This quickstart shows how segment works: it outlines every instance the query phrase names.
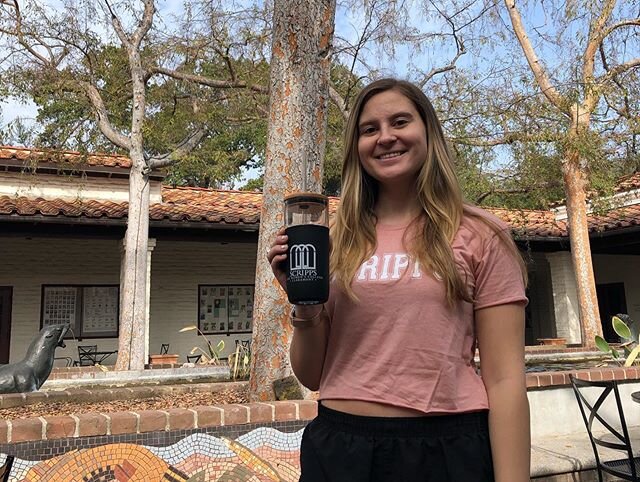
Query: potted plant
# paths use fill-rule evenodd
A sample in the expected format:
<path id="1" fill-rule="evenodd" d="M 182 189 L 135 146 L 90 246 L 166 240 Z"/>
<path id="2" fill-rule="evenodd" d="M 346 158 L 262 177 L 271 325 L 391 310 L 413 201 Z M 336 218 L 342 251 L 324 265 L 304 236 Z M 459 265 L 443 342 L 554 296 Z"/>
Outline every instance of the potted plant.
<path id="1" fill-rule="evenodd" d="M 206 342 L 207 348 L 206 352 L 199 346 L 194 346 L 190 352 L 190 356 L 200 352 L 201 356 L 199 363 L 220 364 L 220 356 L 225 346 L 224 340 L 220 340 L 215 347 L 201 330 L 195 325 L 188 325 L 179 330 L 180 333 L 190 331 L 196 331 L 203 337 Z"/>
<path id="2" fill-rule="evenodd" d="M 634 364 L 640 352 L 640 337 L 638 327 L 628 314 L 619 314 L 612 317 L 612 326 L 616 334 L 620 337 L 622 342 L 618 347 L 623 349 L 625 356 L 622 358 L 617 348 L 612 346 L 603 338 L 599 336 L 594 337 L 596 345 L 600 351 L 611 354 L 613 360 L 619 365 L 628 367 Z"/>

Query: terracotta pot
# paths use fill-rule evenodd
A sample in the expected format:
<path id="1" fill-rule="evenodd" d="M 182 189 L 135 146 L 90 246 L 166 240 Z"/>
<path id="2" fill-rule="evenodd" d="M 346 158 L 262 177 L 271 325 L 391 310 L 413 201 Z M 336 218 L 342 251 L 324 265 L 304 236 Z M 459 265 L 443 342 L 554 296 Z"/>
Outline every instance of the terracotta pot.
<path id="1" fill-rule="evenodd" d="M 151 365 L 166 364 L 177 364 L 179 356 L 178 354 L 153 354 L 149 356 L 149 362 Z"/>
<path id="2" fill-rule="evenodd" d="M 538 342 L 542 345 L 566 345 L 566 339 L 564 338 L 538 338 Z"/>

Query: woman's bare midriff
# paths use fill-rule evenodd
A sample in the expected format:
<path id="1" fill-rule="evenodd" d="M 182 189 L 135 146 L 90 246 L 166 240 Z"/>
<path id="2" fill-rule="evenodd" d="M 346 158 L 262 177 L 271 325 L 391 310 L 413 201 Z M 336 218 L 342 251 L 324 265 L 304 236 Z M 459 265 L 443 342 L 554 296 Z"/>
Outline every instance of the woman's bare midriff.
<path id="1" fill-rule="evenodd" d="M 426 414 L 416 410 L 379 403 L 366 401 L 353 400 L 323 399 L 320 403 L 326 407 L 338 411 L 354 415 L 382 417 L 422 417 Z"/>

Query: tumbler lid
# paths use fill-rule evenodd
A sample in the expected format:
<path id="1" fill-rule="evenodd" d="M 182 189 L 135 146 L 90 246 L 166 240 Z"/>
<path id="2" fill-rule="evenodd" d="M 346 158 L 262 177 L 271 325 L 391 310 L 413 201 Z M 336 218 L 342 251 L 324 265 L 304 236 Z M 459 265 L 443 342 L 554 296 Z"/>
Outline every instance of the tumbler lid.
<path id="1" fill-rule="evenodd" d="M 328 202 L 328 197 L 322 194 L 311 192 L 297 192 L 288 195 L 284 197 L 284 203 L 301 202 L 312 202 L 321 203 L 327 206 Z"/>

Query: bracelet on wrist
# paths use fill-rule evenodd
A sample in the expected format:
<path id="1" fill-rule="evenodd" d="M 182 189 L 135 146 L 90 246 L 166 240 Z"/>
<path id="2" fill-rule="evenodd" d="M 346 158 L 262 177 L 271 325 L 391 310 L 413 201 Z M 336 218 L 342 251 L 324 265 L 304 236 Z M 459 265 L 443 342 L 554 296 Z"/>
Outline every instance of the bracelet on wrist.
<path id="1" fill-rule="evenodd" d="M 320 324 L 325 318 L 326 310 L 323 304 L 321 310 L 317 314 L 310 318 L 301 318 L 296 315 L 295 311 L 295 307 L 292 308 L 291 313 L 290 322 L 294 328 L 307 328 L 316 326 Z"/>

